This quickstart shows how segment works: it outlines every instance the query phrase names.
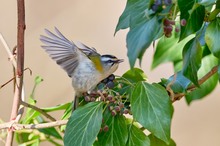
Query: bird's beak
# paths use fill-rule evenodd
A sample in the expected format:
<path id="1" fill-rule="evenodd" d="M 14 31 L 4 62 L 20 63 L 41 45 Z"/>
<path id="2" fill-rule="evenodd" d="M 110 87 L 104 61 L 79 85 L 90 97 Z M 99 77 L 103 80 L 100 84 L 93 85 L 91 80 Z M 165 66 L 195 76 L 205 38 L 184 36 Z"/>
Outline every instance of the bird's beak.
<path id="1" fill-rule="evenodd" d="M 124 61 L 123 59 L 118 59 L 114 62 L 116 63 L 120 63 Z"/>

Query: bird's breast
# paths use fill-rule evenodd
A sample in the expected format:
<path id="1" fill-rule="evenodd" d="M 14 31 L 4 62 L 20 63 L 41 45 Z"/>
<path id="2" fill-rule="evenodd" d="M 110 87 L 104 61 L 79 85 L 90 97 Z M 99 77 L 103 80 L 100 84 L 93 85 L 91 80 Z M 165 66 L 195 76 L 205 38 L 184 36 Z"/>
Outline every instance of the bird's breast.
<path id="1" fill-rule="evenodd" d="M 102 76 L 101 74 L 96 68 L 93 64 L 93 63 L 88 60 L 89 61 L 80 62 L 78 66 L 75 70 L 72 76 L 72 85 L 75 90 L 75 92 L 80 93 L 82 93 L 93 90 L 94 87 L 102 80 Z"/>

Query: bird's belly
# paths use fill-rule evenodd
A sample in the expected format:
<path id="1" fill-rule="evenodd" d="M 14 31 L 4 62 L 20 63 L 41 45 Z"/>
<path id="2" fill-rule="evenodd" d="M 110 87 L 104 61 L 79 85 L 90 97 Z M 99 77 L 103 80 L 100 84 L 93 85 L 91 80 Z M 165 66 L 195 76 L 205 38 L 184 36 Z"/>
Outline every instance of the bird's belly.
<path id="1" fill-rule="evenodd" d="M 100 73 L 96 71 L 96 69 L 92 66 L 88 64 L 86 64 L 79 66 L 79 67 L 74 73 L 72 77 L 72 85 L 76 93 L 83 93 L 89 91 L 90 91 L 101 81 L 100 78 Z"/>

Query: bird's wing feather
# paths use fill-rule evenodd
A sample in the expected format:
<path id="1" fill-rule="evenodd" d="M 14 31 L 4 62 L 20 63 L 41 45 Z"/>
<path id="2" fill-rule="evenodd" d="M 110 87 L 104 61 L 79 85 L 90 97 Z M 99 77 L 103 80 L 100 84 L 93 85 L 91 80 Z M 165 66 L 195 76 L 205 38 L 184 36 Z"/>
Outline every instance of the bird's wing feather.
<path id="1" fill-rule="evenodd" d="M 79 51 L 77 47 L 74 43 L 70 41 L 62 35 L 60 31 L 56 28 L 55 29 L 56 34 L 53 33 L 46 29 L 45 30 L 46 33 L 49 37 L 41 35 L 40 38 L 40 40 L 45 44 L 41 47 L 44 48 L 46 52 L 50 55 L 51 58 L 57 62 L 67 73 L 70 76 L 70 78 L 75 69 L 78 65 L 79 61 L 79 53 L 81 53 L 81 51 Z"/>
<path id="2" fill-rule="evenodd" d="M 40 38 L 40 40 L 45 44 L 42 46 L 48 54 L 49 54 L 51 58 L 57 62 L 67 73 L 70 76 L 70 78 L 75 69 L 78 65 L 81 58 L 83 55 L 83 59 L 91 59 L 88 57 L 92 55 L 96 55 L 100 56 L 100 55 L 94 48 L 90 48 L 87 46 L 79 42 L 78 43 L 77 42 L 78 46 L 71 41 L 69 40 L 55 27 L 55 34 L 46 29 L 45 30 L 45 31 L 48 36 L 49 37 L 41 35 Z M 81 55 L 80 57 L 78 56 Z"/>

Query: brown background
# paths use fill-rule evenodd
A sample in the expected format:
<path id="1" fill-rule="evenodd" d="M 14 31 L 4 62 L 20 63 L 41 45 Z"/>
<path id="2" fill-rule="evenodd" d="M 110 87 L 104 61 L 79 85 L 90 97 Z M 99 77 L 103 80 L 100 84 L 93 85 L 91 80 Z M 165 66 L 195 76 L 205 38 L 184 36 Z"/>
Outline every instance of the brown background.
<path id="1" fill-rule="evenodd" d="M 116 74 L 120 75 L 130 68 L 126 55 L 126 46 L 125 42 L 127 30 L 118 32 L 114 38 L 113 34 L 119 17 L 124 9 L 126 2 L 125 0 L 76 0 L 68 0 L 64 1 L 58 0 L 28 0 L 26 3 L 26 22 L 27 28 L 25 34 L 25 67 L 29 67 L 33 72 L 32 77 L 25 71 L 25 92 L 26 98 L 29 96 L 33 87 L 35 76 L 39 75 L 44 78 L 44 82 L 38 86 L 35 97 L 38 102 L 37 105 L 40 107 L 52 106 L 73 100 L 73 90 L 71 86 L 71 81 L 63 70 L 52 61 L 48 56 L 40 47 L 39 35 L 44 33 L 42 29 L 46 28 L 52 30 L 54 26 L 58 27 L 67 37 L 73 40 L 77 40 L 83 42 L 89 46 L 93 46 L 102 54 L 113 54 L 120 58 L 124 58 L 125 62 L 121 65 Z M 175 110 L 172 125 L 172 137 L 176 142 L 178 146 L 220 146 L 220 111 L 219 109 L 220 103 L 219 92 L 219 86 L 213 93 L 206 98 L 200 101 L 196 101 L 188 107 L 184 100 L 174 103 Z M 16 1 L 9 0 L 5 1 L 1 0 L 0 7 L 0 31 L 4 36 L 11 48 L 15 46 L 16 42 L 16 30 L 17 16 Z M 152 59 L 153 49 L 149 48 L 145 55 L 142 66 L 149 79 L 149 82 L 159 81 L 163 77 L 169 77 L 173 72 L 171 64 L 167 64 L 161 65 L 153 71 L 150 70 L 151 61 Z M 0 90 L 0 119 L 8 122 L 10 113 L 13 94 L 12 91 L 12 83 Z M 2 44 L 0 42 L 0 84 L 4 83 L 12 77 L 12 69 L 11 64 L 8 60 L 7 54 Z M 60 113 L 56 113 L 55 116 L 60 119 Z M 43 142 L 42 145 L 48 145 Z M 4 145 L 1 142 L 0 140 L 0 145 Z"/>

